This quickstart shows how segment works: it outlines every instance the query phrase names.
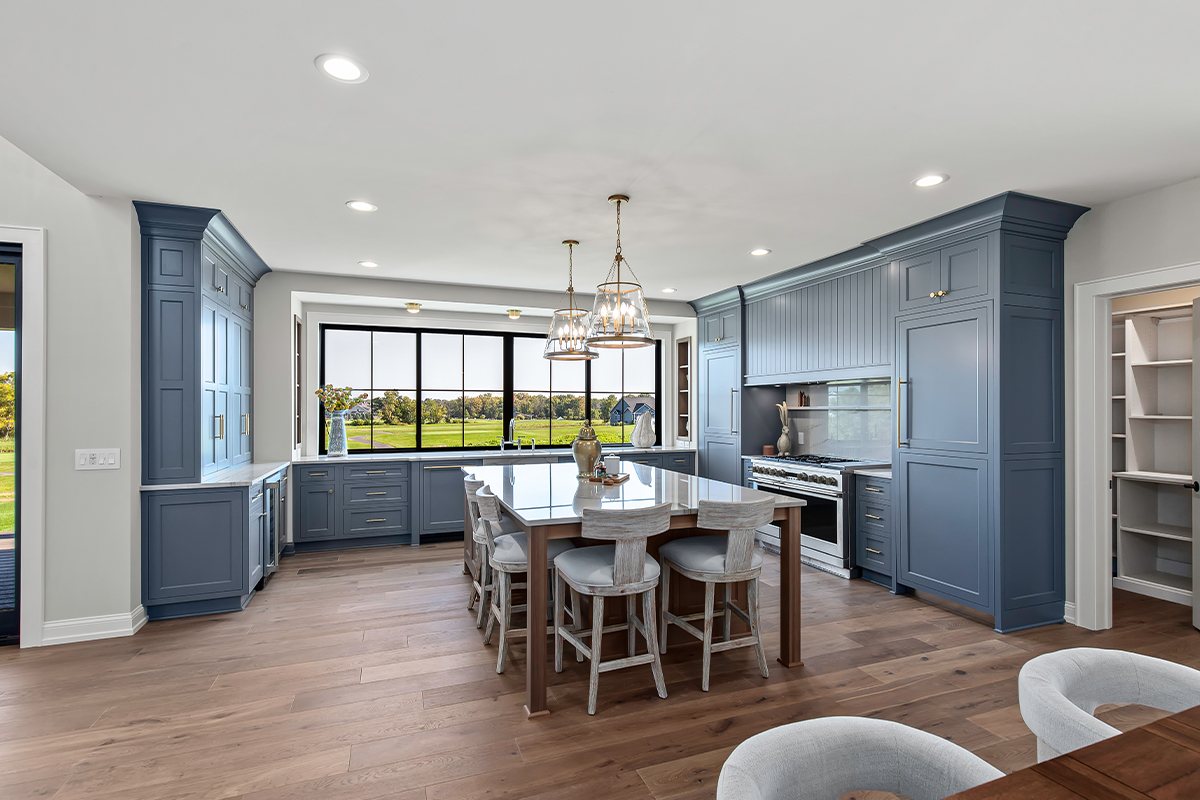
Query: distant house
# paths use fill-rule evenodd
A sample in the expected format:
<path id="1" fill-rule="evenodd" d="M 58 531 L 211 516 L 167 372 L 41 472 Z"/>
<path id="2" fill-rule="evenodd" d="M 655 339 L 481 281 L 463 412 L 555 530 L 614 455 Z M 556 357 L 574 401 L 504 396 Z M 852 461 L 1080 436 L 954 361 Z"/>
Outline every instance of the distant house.
<path id="1" fill-rule="evenodd" d="M 630 424 L 635 422 L 637 416 L 646 411 L 650 412 L 652 421 L 655 416 L 655 399 L 651 397 L 634 397 L 630 398 L 622 398 L 610 413 L 609 425 Z"/>

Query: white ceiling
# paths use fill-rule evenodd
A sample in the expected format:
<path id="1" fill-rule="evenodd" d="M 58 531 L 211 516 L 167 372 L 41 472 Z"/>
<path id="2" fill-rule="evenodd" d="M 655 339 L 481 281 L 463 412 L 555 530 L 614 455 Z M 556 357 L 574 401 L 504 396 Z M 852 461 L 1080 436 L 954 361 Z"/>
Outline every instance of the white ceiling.
<path id="1" fill-rule="evenodd" d="M 0 134 L 87 193 L 221 208 L 274 269 L 547 289 L 562 288 L 566 263 L 561 238 L 580 238 L 577 263 L 581 287 L 598 281 L 611 260 L 614 191 L 633 196 L 624 218 L 626 254 L 653 297 L 664 286 L 680 287 L 673 299 L 689 299 L 837 252 L 867 239 L 1011 188 L 1089 206 L 1200 175 L 1200 73 L 1194 61 L 1200 2 L 1125 3 L 1064 0 L 837 2 L 411 2 L 79 0 L 5 4 L 0 52 Z M 312 59 L 327 51 L 357 57 L 371 72 L 363 85 L 341 85 L 318 74 Z M 931 171 L 953 176 L 943 187 L 918 191 L 909 182 Z M 351 213 L 343 203 L 359 197 L 379 205 L 373 214 Z M 746 254 L 760 245 L 775 251 L 763 259 Z M 383 267 L 364 271 L 358 260 L 377 260 Z"/>

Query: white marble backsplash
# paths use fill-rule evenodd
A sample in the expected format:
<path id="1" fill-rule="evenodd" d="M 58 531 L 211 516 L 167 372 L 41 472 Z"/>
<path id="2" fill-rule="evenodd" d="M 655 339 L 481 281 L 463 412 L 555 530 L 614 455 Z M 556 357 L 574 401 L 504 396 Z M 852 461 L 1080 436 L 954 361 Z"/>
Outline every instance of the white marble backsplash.
<path id="1" fill-rule="evenodd" d="M 873 462 L 888 463 L 891 459 L 891 445 L 895 422 L 891 407 L 891 384 L 889 380 L 865 381 L 807 385 L 788 385 L 786 394 L 793 437 L 799 432 L 804 433 L 804 444 L 793 444 L 793 454 L 811 453 L 854 458 Z M 801 390 L 809 397 L 808 408 L 798 406 L 797 399 Z"/>

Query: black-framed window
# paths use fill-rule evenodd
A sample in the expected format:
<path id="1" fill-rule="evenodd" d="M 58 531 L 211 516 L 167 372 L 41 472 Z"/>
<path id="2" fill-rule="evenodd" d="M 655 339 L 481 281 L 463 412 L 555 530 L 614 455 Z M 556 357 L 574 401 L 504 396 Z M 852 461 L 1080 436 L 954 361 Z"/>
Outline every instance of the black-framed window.
<path id="1" fill-rule="evenodd" d="M 499 448 L 515 420 L 515 436 L 543 447 L 570 445 L 589 410 L 599 438 L 609 444 L 629 443 L 637 415 L 649 413 L 658 438 L 660 397 L 661 341 L 653 347 L 602 351 L 600 358 L 590 362 L 549 361 L 542 357 L 545 337 L 535 334 L 368 326 L 322 325 L 319 332 L 320 384 L 348 387 L 369 397 L 347 414 L 348 449 L 352 452 L 425 451 Z M 321 425 L 320 453 L 326 452 L 327 425 Z"/>

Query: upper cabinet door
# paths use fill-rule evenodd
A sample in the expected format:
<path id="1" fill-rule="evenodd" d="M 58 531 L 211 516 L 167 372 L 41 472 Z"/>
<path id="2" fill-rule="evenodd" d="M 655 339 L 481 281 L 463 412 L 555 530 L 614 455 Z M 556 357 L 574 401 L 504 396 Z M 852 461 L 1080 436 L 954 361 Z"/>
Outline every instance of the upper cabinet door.
<path id="1" fill-rule="evenodd" d="M 234 275 L 229 277 L 229 302 L 231 310 L 239 316 L 249 319 L 252 315 L 252 290 L 250 284 Z"/>
<path id="2" fill-rule="evenodd" d="M 202 258 L 202 287 L 209 295 L 214 297 L 223 306 L 229 306 L 230 272 L 228 267 L 210 251 L 205 248 Z"/>
<path id="3" fill-rule="evenodd" d="M 734 308 L 723 311 L 713 313 L 700 318 L 698 323 L 703 345 L 735 344 L 738 340 L 740 331 L 740 309 Z"/>
<path id="4" fill-rule="evenodd" d="M 990 315 L 986 306 L 898 322 L 897 342 L 899 443 L 902 450 L 931 450 L 988 453 L 989 417 Z"/>
<path id="5" fill-rule="evenodd" d="M 734 435 L 737 431 L 739 372 L 740 352 L 736 348 L 704 354 L 701 359 L 701 382 L 703 397 L 701 408 L 703 416 L 703 434 L 708 435 Z"/>
<path id="6" fill-rule="evenodd" d="M 942 288 L 942 264 L 939 250 L 899 261 L 900 313 L 936 304 L 939 300 L 938 293 Z"/>
<path id="7" fill-rule="evenodd" d="M 941 268 L 940 290 L 947 293 L 939 296 L 942 301 L 947 302 L 980 296 L 988 293 L 988 237 L 981 237 L 960 244 L 943 248 L 940 252 Z"/>
<path id="8" fill-rule="evenodd" d="M 721 326 L 721 342 L 727 344 L 735 343 L 739 341 L 740 337 L 740 309 L 735 308 L 726 311 L 720 312 Z"/>
<path id="9" fill-rule="evenodd" d="M 146 279 L 148 284 L 184 288 L 194 288 L 196 279 L 196 254 L 197 242 L 192 240 L 147 237 L 145 246 L 146 270 Z"/>

